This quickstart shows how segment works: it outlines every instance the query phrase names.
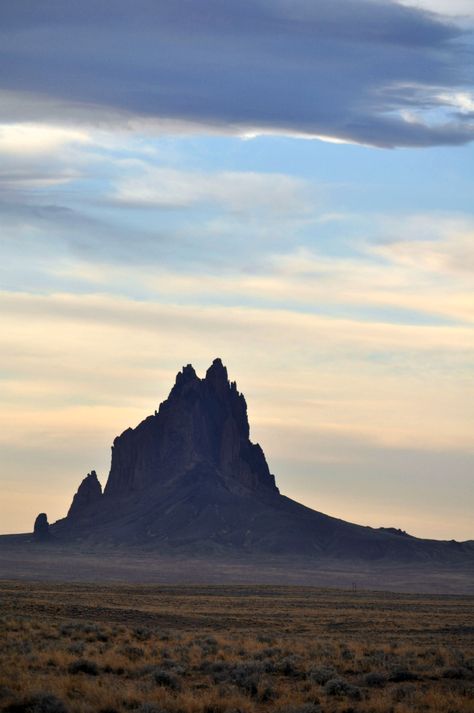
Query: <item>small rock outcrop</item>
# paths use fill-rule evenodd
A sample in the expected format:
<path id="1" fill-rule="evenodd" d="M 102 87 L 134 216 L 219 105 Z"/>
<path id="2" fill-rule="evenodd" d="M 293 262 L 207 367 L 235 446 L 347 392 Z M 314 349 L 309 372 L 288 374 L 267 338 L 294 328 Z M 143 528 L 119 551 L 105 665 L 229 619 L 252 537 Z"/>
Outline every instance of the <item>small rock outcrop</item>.
<path id="1" fill-rule="evenodd" d="M 77 520 L 90 514 L 102 497 L 102 488 L 96 473 L 93 469 L 84 479 L 80 485 L 73 499 L 72 503 L 68 512 L 67 517 L 72 520 Z"/>
<path id="2" fill-rule="evenodd" d="M 411 535 L 404 530 L 403 530 L 399 528 L 389 527 L 380 527 L 379 530 L 383 532 L 389 533 L 397 536 L 404 537 L 412 537 Z"/>
<path id="3" fill-rule="evenodd" d="M 40 513 L 37 517 L 34 524 L 34 529 L 33 531 L 35 539 L 40 540 L 45 540 L 49 538 L 50 534 L 49 529 L 49 525 L 46 513 Z"/>

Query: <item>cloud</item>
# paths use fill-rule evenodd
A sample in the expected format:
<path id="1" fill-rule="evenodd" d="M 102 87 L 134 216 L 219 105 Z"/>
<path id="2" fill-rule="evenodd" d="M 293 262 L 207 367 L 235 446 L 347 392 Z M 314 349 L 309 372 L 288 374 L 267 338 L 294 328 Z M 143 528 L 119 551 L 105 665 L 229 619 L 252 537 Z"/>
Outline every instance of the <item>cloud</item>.
<path id="1" fill-rule="evenodd" d="M 0 86 L 3 93 L 2 115 L 4 122 L 16 119 L 105 122 L 114 121 L 131 126 L 156 120 L 158 131 L 164 122 L 205 126 L 208 130 L 241 134 L 273 132 L 320 137 L 379 146 L 423 146 L 466 143 L 474 137 L 472 116 L 458 112 L 456 98 L 473 90 L 465 45 L 469 40 L 461 28 L 443 16 L 385 0 L 240 0 L 203 0 L 197 3 L 186 0 L 144 0 L 115 2 L 113 14 L 107 1 L 86 0 L 79 5 L 52 0 L 45 2 L 3 0 L 1 38 L 5 71 Z"/>
<path id="2" fill-rule="evenodd" d="M 65 127 L 23 123 L 21 124 L 6 124 L 0 125 L 0 152 L 17 156 L 24 154 L 46 154 L 60 149 L 66 144 L 77 143 L 81 144 L 89 143 L 90 139 L 87 132 Z"/>
<path id="3" fill-rule="evenodd" d="M 368 349 L 373 353 L 385 354 L 392 350 L 401 353 L 412 350 L 422 353 L 433 350 L 441 354 L 469 354 L 473 347 L 473 336 L 471 327 L 462 325 L 433 325 L 405 324 L 335 317 L 285 308 L 257 306 L 230 306 L 201 303 L 196 305 L 194 299 L 164 304 L 150 300 L 146 301 L 101 294 L 62 294 L 40 295 L 4 292 L 0 293 L 2 308 L 12 319 L 24 316 L 31 318 L 47 313 L 48 319 L 69 322 L 68 331 L 71 337 L 76 322 L 90 322 L 94 324 L 153 333 L 158 326 L 170 335 L 184 325 L 203 334 L 231 335 L 237 328 L 247 331 L 257 349 L 258 344 L 264 350 L 268 338 L 276 349 L 283 332 L 290 343 L 286 347 L 289 352 L 298 352 L 298 337 L 302 339 L 317 334 L 325 338 L 324 344 L 317 347 L 329 356 L 332 346 L 348 350 L 355 355 Z M 18 331 L 11 325 L 12 334 Z"/>
<path id="4" fill-rule="evenodd" d="M 397 232 L 399 237 L 390 239 L 369 248 L 374 253 L 380 255 L 393 263 L 397 263 L 417 272 L 433 273 L 437 281 L 441 275 L 455 277 L 455 283 L 460 289 L 464 288 L 468 295 L 474 288 L 474 222 L 465 218 L 432 216 L 413 216 L 397 222 Z"/>
<path id="5" fill-rule="evenodd" d="M 474 19 L 474 8 L 471 0 L 397 0 L 402 4 L 411 7 L 419 7 L 434 12 L 455 17 L 459 21 L 466 20 L 472 22 Z"/>
<path id="6" fill-rule="evenodd" d="M 307 202 L 308 184 L 303 180 L 280 174 L 268 174 L 252 172 L 220 172 L 210 173 L 185 171 L 173 168 L 152 166 L 136 161 L 129 162 L 123 161 L 122 165 L 125 171 L 130 165 L 132 174 L 117 180 L 111 198 L 130 205 L 183 208 L 201 204 L 214 205 L 240 213 L 250 213 L 254 210 L 262 210 L 274 214 L 307 212 L 309 207 Z"/>
<path id="7" fill-rule="evenodd" d="M 372 229 L 371 240 L 352 243 L 352 254 L 332 255 L 301 244 L 295 248 L 280 251 L 274 241 L 264 242 L 258 250 L 254 244 L 250 261 L 246 253 L 239 255 L 240 245 L 234 235 L 237 246 L 224 244 L 221 249 L 228 252 L 228 258 L 217 272 L 209 258 L 208 236 L 201 234 L 199 244 L 205 254 L 204 259 L 185 264 L 181 261 L 174 262 L 154 254 L 142 242 L 140 249 L 142 260 L 133 266 L 130 259 L 123 264 L 110 254 L 111 247 L 99 263 L 57 262 L 49 267 L 50 280 L 59 288 L 71 281 L 87 291 L 107 289 L 111 294 L 122 294 L 125 283 L 128 293 L 149 300 L 179 301 L 184 304 L 219 304 L 225 307 L 253 306 L 265 309 L 287 308 L 302 313 L 355 318 L 365 322 L 404 324 L 473 324 L 474 316 L 471 294 L 474 289 L 472 250 L 473 221 L 462 217 L 415 215 L 395 218 L 382 216 L 366 218 Z"/>
<path id="8" fill-rule="evenodd" d="M 0 187 L 8 196 L 8 201 L 3 197 L 5 203 L 15 201 L 19 194 L 33 190 L 57 186 L 78 179 L 81 175 L 80 166 L 80 151 L 92 143 L 89 133 L 80 129 L 63 126 L 25 123 L 0 124 L 0 155 L 1 159 L 0 176 Z"/>

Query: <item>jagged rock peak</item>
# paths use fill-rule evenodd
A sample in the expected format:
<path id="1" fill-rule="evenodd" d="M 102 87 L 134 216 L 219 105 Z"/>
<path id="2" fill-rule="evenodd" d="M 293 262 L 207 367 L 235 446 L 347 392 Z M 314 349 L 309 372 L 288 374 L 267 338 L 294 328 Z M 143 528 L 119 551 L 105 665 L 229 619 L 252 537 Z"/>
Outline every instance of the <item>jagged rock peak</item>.
<path id="1" fill-rule="evenodd" d="M 225 398 L 230 390 L 230 383 L 229 383 L 227 370 L 220 358 L 216 358 L 208 369 L 204 380 L 206 385 L 217 393 L 221 398 Z"/>
<path id="2" fill-rule="evenodd" d="M 102 488 L 97 476 L 96 471 L 92 470 L 82 481 L 74 497 L 70 508 L 67 517 L 73 519 L 77 519 L 89 514 L 91 510 L 100 500 L 102 496 Z"/>
<path id="3" fill-rule="evenodd" d="M 210 382 L 215 381 L 223 381 L 228 382 L 228 377 L 227 368 L 223 364 L 221 358 L 215 358 L 206 373 L 206 380 Z"/>
<path id="4" fill-rule="evenodd" d="M 200 390 L 210 389 L 217 393 L 221 398 L 225 398 L 229 391 L 238 394 L 235 382 L 229 383 L 227 369 L 223 364 L 221 358 L 215 358 L 210 366 L 207 370 L 204 378 L 199 378 L 192 364 L 186 364 L 176 376 L 175 385 L 171 391 L 169 399 L 162 404 L 160 404 L 160 409 L 168 403 L 170 398 L 172 401 L 176 396 L 181 397 L 183 393 L 193 389 Z"/>
<path id="5" fill-rule="evenodd" d="M 46 513 L 40 513 L 37 517 L 34 524 L 34 530 L 33 530 L 35 538 L 39 540 L 44 540 L 48 538 L 50 534 L 49 530 L 49 526 L 48 519 Z"/>
<path id="6" fill-rule="evenodd" d="M 111 496 L 139 497 L 157 487 L 168 487 L 195 472 L 207 473 L 208 482 L 225 482 L 228 487 L 242 487 L 253 491 L 278 492 L 274 478 L 270 473 L 262 449 L 249 440 L 249 427 L 245 397 L 239 393 L 235 382 L 229 383 L 227 370 L 220 358 L 216 358 L 208 369 L 204 378 L 199 378 L 191 364 L 184 366 L 177 376 L 169 397 L 160 404 L 159 411 L 146 419 L 134 429 L 128 429 L 113 442 L 111 470 L 104 493 L 106 500 Z"/>
<path id="7" fill-rule="evenodd" d="M 194 381 L 199 380 L 192 364 L 188 364 L 183 367 L 181 371 L 177 373 L 176 380 L 176 384 L 189 383 Z"/>

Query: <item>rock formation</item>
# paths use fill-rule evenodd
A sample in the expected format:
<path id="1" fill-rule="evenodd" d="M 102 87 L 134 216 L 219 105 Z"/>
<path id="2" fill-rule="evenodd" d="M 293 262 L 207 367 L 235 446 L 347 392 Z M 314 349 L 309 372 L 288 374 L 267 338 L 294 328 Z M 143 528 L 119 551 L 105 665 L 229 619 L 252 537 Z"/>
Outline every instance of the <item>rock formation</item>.
<path id="1" fill-rule="evenodd" d="M 215 359 L 203 380 L 199 378 L 191 365 L 187 365 L 176 377 L 176 382 L 167 400 L 160 405 L 159 411 L 145 420 L 134 429 L 128 429 L 114 441 L 110 474 L 104 493 L 105 499 L 125 497 L 177 482 L 185 476 L 192 477 L 192 472 L 205 472 L 210 477 L 224 481 L 229 489 L 278 492 L 274 477 L 270 473 L 261 447 L 249 441 L 249 427 L 245 397 L 237 391 L 235 382 L 229 383 L 226 370 L 220 359 Z"/>
<path id="2" fill-rule="evenodd" d="M 171 553 L 200 554 L 243 552 L 248 556 L 258 553 L 327 558 L 399 561 L 467 562 L 474 563 L 474 543 L 453 543 L 420 540 L 394 528 L 375 529 L 349 523 L 310 509 L 280 494 L 260 446 L 250 441 L 246 401 L 233 382 L 229 382 L 226 369 L 220 359 L 215 359 L 203 378 L 199 378 L 191 365 L 186 365 L 178 375 L 169 396 L 154 413 L 133 429 L 129 428 L 114 440 L 110 473 L 103 494 L 94 470 L 81 483 L 66 518 L 55 523 L 50 529 L 56 540 L 139 548 Z M 34 534 L 47 531 L 46 516 L 39 516 Z"/>
<path id="3" fill-rule="evenodd" d="M 81 483 L 74 497 L 67 515 L 68 519 L 76 520 L 85 517 L 91 513 L 94 508 L 100 501 L 102 497 L 102 488 L 96 473 L 93 469 Z"/>
<path id="4" fill-rule="evenodd" d="M 33 532 L 35 539 L 40 540 L 44 540 L 48 539 L 50 534 L 49 529 L 49 525 L 46 513 L 40 513 L 37 517 L 34 524 L 34 528 Z"/>

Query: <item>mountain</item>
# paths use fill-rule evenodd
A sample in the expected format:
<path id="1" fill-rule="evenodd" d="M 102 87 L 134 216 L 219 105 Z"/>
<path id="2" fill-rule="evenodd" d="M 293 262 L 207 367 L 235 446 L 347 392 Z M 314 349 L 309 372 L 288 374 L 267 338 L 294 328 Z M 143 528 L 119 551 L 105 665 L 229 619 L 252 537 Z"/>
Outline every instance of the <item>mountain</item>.
<path id="1" fill-rule="evenodd" d="M 43 512 L 35 526 L 35 538 L 40 541 L 133 548 L 160 553 L 197 554 L 226 554 L 239 553 L 406 562 L 474 563 L 474 542 L 462 543 L 421 540 L 395 528 L 374 529 L 349 523 L 310 509 L 280 494 L 260 446 L 250 441 L 246 401 L 233 382 L 229 382 L 227 372 L 220 359 L 215 359 L 203 379 L 199 378 L 191 365 L 186 365 L 178 375 L 169 396 L 154 413 L 133 429 L 129 428 L 114 440 L 110 473 L 103 492 L 95 471 L 90 472 L 80 485 L 66 517 L 49 526 Z"/>

